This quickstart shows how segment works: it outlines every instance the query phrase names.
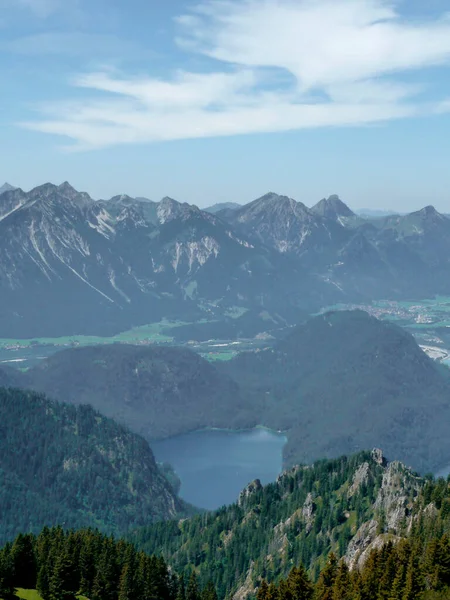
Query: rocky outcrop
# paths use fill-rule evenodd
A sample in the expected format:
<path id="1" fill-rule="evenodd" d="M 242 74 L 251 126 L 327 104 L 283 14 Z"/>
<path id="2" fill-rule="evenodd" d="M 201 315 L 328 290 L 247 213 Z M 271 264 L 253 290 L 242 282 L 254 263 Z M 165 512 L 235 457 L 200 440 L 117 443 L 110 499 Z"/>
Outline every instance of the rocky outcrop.
<path id="1" fill-rule="evenodd" d="M 262 489 L 262 485 L 259 479 L 256 479 L 250 483 L 241 491 L 239 496 L 238 503 L 239 507 L 244 507 L 251 496 Z"/>
<path id="2" fill-rule="evenodd" d="M 397 532 L 401 524 L 410 512 L 416 495 L 420 488 L 420 478 L 414 476 L 410 470 L 401 463 L 396 461 L 388 464 L 384 473 L 381 487 L 374 505 L 375 510 L 384 517 L 385 523 L 385 530 L 390 531 Z"/>
<path id="3" fill-rule="evenodd" d="M 305 522 L 306 531 L 308 534 L 311 530 L 314 522 L 314 514 L 315 506 L 313 501 L 313 497 L 311 493 L 308 494 L 302 509 L 302 516 Z"/>
<path id="4" fill-rule="evenodd" d="M 362 524 L 349 544 L 345 557 L 347 563 L 350 569 L 359 568 L 363 565 L 372 550 L 380 547 L 388 541 L 398 541 L 404 533 L 404 528 L 410 527 L 412 520 L 411 513 L 423 480 L 413 474 L 411 470 L 398 461 L 388 463 L 381 450 L 375 448 L 372 452 L 372 462 L 384 469 L 380 488 L 373 506 L 375 518 Z M 363 463 L 355 473 L 352 485 L 349 490 L 349 496 L 356 493 L 363 481 L 367 481 L 370 471 L 370 463 Z M 433 510 L 428 507 L 424 510 Z"/>
<path id="5" fill-rule="evenodd" d="M 369 475 L 369 463 L 364 461 L 357 470 L 354 475 L 353 480 L 348 492 L 348 497 L 350 498 L 356 494 L 359 490 L 363 484 L 367 483 Z"/>

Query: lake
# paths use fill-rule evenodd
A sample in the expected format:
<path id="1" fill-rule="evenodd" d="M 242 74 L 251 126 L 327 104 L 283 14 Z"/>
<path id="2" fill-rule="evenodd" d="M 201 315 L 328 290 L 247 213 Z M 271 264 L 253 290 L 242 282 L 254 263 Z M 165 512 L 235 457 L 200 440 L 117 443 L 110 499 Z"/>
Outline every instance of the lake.
<path id="1" fill-rule="evenodd" d="M 198 507 L 212 510 L 236 501 L 240 492 L 248 483 L 257 478 L 264 484 L 274 481 L 282 470 L 282 451 L 287 440 L 284 435 L 264 429 L 257 428 L 253 430 L 236 432 L 220 430 L 205 430 L 181 435 L 159 441 L 151 441 L 151 446 L 158 462 L 167 462 L 172 465 L 181 481 L 180 497 Z"/>

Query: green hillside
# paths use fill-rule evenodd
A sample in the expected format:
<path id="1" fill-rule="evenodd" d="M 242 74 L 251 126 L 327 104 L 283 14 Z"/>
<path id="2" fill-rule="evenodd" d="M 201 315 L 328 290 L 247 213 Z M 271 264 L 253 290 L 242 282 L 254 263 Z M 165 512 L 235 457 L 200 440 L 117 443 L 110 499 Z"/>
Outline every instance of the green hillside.
<path id="1" fill-rule="evenodd" d="M 306 569 L 312 581 L 320 580 L 319 574 L 325 567 L 330 554 L 343 559 L 352 571 L 360 570 L 370 561 L 371 553 L 387 543 L 408 540 L 415 549 L 416 540 L 424 551 L 426 544 L 450 533 L 450 485 L 443 480 L 422 479 L 399 462 L 387 462 L 380 450 L 348 457 L 321 461 L 310 467 L 297 467 L 283 474 L 277 482 L 263 487 L 256 480 L 243 491 L 238 503 L 209 514 L 194 517 L 188 520 L 159 523 L 136 532 L 131 539 L 148 552 L 161 552 L 167 561 L 179 571 L 188 573 L 194 568 L 203 582 L 212 579 L 220 597 L 244 598 L 256 593 L 262 579 L 277 583 L 288 575 L 292 568 L 302 564 Z M 375 596 L 349 596 L 349 600 L 374 600 Z M 447 540 L 445 552 L 450 565 L 450 546 Z M 422 550 L 417 550 L 415 561 Z"/>
<path id="2" fill-rule="evenodd" d="M 293 329 L 289 335 L 267 351 L 241 354 L 231 361 L 217 366 L 221 371 L 229 375 L 243 388 L 262 402 L 261 423 L 272 428 L 288 431 L 288 443 L 285 450 L 285 464 L 309 463 L 320 458 L 353 453 L 371 447 L 382 447 L 389 456 L 394 456 L 423 473 L 440 468 L 449 461 L 450 447 L 447 425 L 450 420 L 450 371 L 426 356 L 409 333 L 392 323 L 382 322 L 362 311 L 341 311 L 320 315 Z"/>
<path id="3" fill-rule="evenodd" d="M 173 517 L 185 507 L 177 498 L 168 482 L 159 471 L 152 453 L 146 441 L 86 406 L 73 406 L 56 403 L 36 393 L 0 388 L 0 511 L 0 540 L 12 539 L 18 532 L 38 532 L 45 525 L 61 524 L 66 527 L 95 526 L 109 532 L 123 533 L 136 526 L 156 519 Z"/>

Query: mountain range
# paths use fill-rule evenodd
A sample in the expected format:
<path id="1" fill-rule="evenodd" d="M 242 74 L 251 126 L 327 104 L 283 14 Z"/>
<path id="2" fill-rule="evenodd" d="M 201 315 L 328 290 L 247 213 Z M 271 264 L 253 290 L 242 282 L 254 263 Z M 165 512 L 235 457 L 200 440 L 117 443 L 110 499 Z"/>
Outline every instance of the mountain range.
<path id="1" fill-rule="evenodd" d="M 36 390 L 58 400 L 75 404 L 89 404 L 107 416 L 114 418 L 150 440 L 210 427 L 241 429 L 261 425 L 286 432 L 288 440 L 284 453 L 285 466 L 356 452 L 376 445 L 423 473 L 438 471 L 450 462 L 450 443 L 447 428 L 450 417 L 450 377 L 448 369 L 429 358 L 409 333 L 396 325 L 378 320 L 362 311 L 340 311 L 319 315 L 290 330 L 287 335 L 264 350 L 242 353 L 232 360 L 212 364 L 187 348 L 122 345 L 76 348 L 58 352 L 24 373 L 13 369 L 0 369 L 0 380 L 3 384 Z"/>
<path id="2" fill-rule="evenodd" d="M 409 215 L 367 219 L 354 214 L 337 196 L 322 200 L 312 208 L 285 196 L 270 193 L 244 206 L 220 207 L 214 214 L 169 198 L 156 203 L 123 195 L 104 201 L 94 201 L 85 193 L 77 191 L 66 182 L 60 185 L 46 184 L 27 192 L 7 186 L 0 195 L 0 337 L 46 337 L 85 333 L 107 335 L 144 323 L 159 321 L 163 317 L 187 321 L 220 320 L 232 309 L 238 307 L 256 316 L 264 311 L 272 318 L 293 322 L 291 314 L 297 310 L 313 311 L 329 304 L 380 298 L 420 297 L 450 293 L 450 219 L 429 207 Z"/>

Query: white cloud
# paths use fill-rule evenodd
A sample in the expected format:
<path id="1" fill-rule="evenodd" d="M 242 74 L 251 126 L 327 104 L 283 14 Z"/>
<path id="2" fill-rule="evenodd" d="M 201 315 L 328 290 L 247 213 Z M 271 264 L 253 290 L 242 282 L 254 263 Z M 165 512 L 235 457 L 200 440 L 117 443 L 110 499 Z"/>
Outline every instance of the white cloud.
<path id="1" fill-rule="evenodd" d="M 216 71 L 211 73 L 192 73 L 179 70 L 170 78 L 115 76 L 108 73 L 91 73 L 73 79 L 73 86 L 86 89 L 86 98 L 81 101 L 52 105 L 42 119 L 26 126 L 40 131 L 68 136 L 81 148 L 108 146 L 114 144 L 278 131 L 317 127 L 363 125 L 435 112 L 439 102 L 422 104 L 419 95 L 424 85 L 403 83 L 402 74 L 415 70 L 450 65 L 450 23 L 444 14 L 440 20 L 421 23 L 407 21 L 396 12 L 394 3 L 380 0 L 209 0 L 196 6 L 191 13 L 177 18 L 180 31 L 178 42 L 184 50 L 205 55 L 216 62 Z M 90 91 L 103 93 L 103 101 L 93 100 Z"/>

